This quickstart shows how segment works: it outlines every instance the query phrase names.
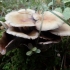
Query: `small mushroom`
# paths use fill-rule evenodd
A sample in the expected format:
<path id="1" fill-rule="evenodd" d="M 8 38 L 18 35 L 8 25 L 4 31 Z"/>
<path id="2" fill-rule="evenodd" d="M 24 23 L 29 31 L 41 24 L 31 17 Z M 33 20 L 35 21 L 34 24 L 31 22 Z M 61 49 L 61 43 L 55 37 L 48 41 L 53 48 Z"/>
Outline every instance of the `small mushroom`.
<path id="1" fill-rule="evenodd" d="M 19 47 L 20 45 L 24 45 L 24 47 L 26 43 L 27 44 L 31 41 L 29 40 L 18 37 L 16 37 L 5 32 L 4 32 L 1 39 L 0 40 L 0 54 L 3 55 L 4 55 L 11 50 L 12 50 Z M 28 47 L 27 46 L 27 48 L 28 48 Z"/>
<path id="2" fill-rule="evenodd" d="M 63 36 L 70 36 L 70 26 L 68 24 L 64 23 L 63 25 L 56 29 L 51 31 L 51 33 L 52 33 L 56 35 Z"/>
<path id="3" fill-rule="evenodd" d="M 28 39 L 36 39 L 38 36 L 38 32 L 34 30 L 28 33 L 27 34 L 18 30 L 17 30 L 13 27 L 10 28 L 6 30 L 8 31 L 6 31 L 7 33 L 12 35 L 15 36 Z M 18 31 L 19 31 L 19 32 L 18 33 Z"/>
<path id="4" fill-rule="evenodd" d="M 4 32 L 0 40 L 0 52 L 2 55 L 6 54 L 6 50 L 5 46 L 13 39 L 14 39 L 14 36 L 10 35 L 5 32 Z"/>
<path id="5" fill-rule="evenodd" d="M 52 29 L 55 29 L 59 27 L 65 22 L 55 15 L 54 14 L 48 11 L 45 11 L 43 14 L 40 14 L 38 15 L 36 14 L 36 15 L 33 15 L 34 19 L 36 19 L 37 20 L 35 24 L 36 25 L 37 30 L 40 30 L 40 28 L 41 28 L 41 31 L 53 30 Z M 63 18 L 63 15 L 60 13 L 59 12 L 53 11 L 56 14 L 59 16 Z M 42 28 L 41 28 L 42 25 Z M 36 18 L 38 18 L 36 19 Z M 37 19 L 38 19 L 38 20 Z"/>
<path id="6" fill-rule="evenodd" d="M 6 21 L 10 22 L 7 24 L 11 24 L 9 25 L 16 27 L 20 27 L 29 26 L 27 27 L 35 26 L 34 22 L 35 24 L 35 21 L 34 21 L 32 16 L 33 12 L 29 12 L 32 10 L 27 9 L 25 10 L 24 9 L 17 11 L 13 11 L 9 13 L 5 16 Z M 32 13 L 32 14 L 31 15 L 31 13 Z"/>

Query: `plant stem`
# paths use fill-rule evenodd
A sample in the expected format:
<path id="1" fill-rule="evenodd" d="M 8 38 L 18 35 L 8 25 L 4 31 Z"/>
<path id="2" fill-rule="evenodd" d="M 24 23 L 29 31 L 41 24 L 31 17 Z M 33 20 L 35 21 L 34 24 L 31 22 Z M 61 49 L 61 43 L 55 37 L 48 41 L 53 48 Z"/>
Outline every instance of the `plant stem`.
<path id="1" fill-rule="evenodd" d="M 53 4 L 52 6 L 52 10 L 54 10 L 55 4 L 55 0 L 52 0 Z"/>

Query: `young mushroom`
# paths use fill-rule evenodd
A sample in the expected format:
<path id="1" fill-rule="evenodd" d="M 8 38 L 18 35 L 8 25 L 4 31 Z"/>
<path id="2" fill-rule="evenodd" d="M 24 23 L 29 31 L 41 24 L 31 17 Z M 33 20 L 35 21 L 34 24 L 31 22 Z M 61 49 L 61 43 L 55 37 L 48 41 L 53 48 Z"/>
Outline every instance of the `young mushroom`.
<path id="1" fill-rule="evenodd" d="M 61 13 L 54 11 L 53 12 L 58 15 L 58 16 L 55 15 L 49 11 L 45 11 L 43 14 L 39 14 L 41 13 L 37 14 L 35 13 L 33 16 L 36 21 L 35 25 L 36 25 L 37 30 L 40 30 L 40 27 L 41 29 L 41 31 L 45 31 L 55 29 L 61 26 L 61 25 L 65 22 L 58 17 L 59 16 L 62 18 L 63 18 L 63 15 Z M 41 27 L 41 26 L 42 26 L 43 27 Z"/>
<path id="2" fill-rule="evenodd" d="M 3 34 L 0 40 L 0 52 L 2 55 L 6 54 L 6 48 L 5 48 L 8 43 L 13 39 L 14 39 L 14 36 L 10 35 L 5 32 L 3 32 Z"/>
<path id="3" fill-rule="evenodd" d="M 18 48 L 22 43 L 24 46 L 25 43 L 28 44 L 28 41 L 25 39 L 18 37 L 13 37 L 13 36 L 8 34 L 5 32 L 4 32 L 1 39 L 0 40 L 0 54 L 3 55 L 4 55 L 8 52 L 16 48 Z"/>

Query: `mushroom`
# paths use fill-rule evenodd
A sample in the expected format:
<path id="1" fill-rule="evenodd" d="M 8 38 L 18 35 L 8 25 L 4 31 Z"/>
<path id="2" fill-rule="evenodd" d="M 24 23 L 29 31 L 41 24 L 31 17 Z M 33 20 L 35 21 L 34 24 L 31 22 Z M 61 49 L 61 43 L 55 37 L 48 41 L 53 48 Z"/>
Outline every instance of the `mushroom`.
<path id="1" fill-rule="evenodd" d="M 34 13 L 37 15 L 33 15 L 34 19 L 37 20 L 35 24 L 38 31 L 39 29 L 40 31 L 40 27 L 41 29 L 41 31 L 45 31 L 55 29 L 61 26 L 64 22 L 65 21 L 63 21 L 58 17 L 52 13 L 48 11 L 46 11 L 42 14 L 39 13 L 39 14 Z M 62 18 L 63 18 L 63 15 L 61 13 L 54 11 L 53 12 L 58 15 Z M 43 27 L 41 27 L 41 26 L 42 26 Z"/>
<path id="2" fill-rule="evenodd" d="M 17 45 L 16 46 L 19 44 L 26 44 L 31 43 L 35 45 L 35 41 L 38 39 L 38 35 L 39 37 L 39 42 L 37 43 L 41 44 L 45 44 L 58 43 L 61 39 L 61 37 L 57 35 L 53 34 L 55 33 L 52 34 L 52 30 L 50 33 L 49 29 L 50 30 L 54 29 L 53 30 L 61 26 L 61 24 L 62 26 L 64 22 L 59 18 L 50 12 L 49 11 L 45 11 L 43 14 L 43 16 L 41 13 L 37 14 L 39 13 L 35 13 L 35 11 L 31 9 L 21 9 L 17 11 L 13 11 L 9 13 L 5 16 L 6 22 L 3 24 L 7 27 L 5 32 L 3 34 L 2 38 L 0 40 L 0 52 L 3 56 L 9 49 L 16 48 L 13 46 Z M 63 18 L 62 14 L 61 14 L 58 12 L 52 11 L 61 17 Z M 40 30 L 41 24 L 42 22 L 42 28 L 40 36 L 39 36 L 39 32 L 36 30 Z"/>
<path id="3" fill-rule="evenodd" d="M 21 44 L 28 43 L 25 39 L 18 37 L 13 38 L 13 37 L 14 36 L 10 36 L 6 34 L 5 33 L 5 31 L 3 35 L 4 35 L 1 39 L 0 42 L 0 54 L 3 55 L 4 55 L 11 50 L 12 50 L 19 47 L 20 45 Z M 12 37 L 12 39 L 8 38 L 9 37 L 7 36 Z M 4 38 L 4 36 L 5 36 L 5 37 Z"/>
<path id="4" fill-rule="evenodd" d="M 5 32 L 4 32 L 0 40 L 0 52 L 2 55 L 6 54 L 6 50 L 5 46 L 13 39 L 14 39 L 14 36 L 10 35 Z"/>
<path id="5" fill-rule="evenodd" d="M 19 47 L 21 45 L 29 44 L 27 43 L 31 41 L 30 40 L 24 39 L 20 37 L 16 37 L 5 32 L 3 32 L 3 34 L 0 40 L 0 54 L 3 55 L 4 55 L 11 50 L 12 50 Z"/>
<path id="6" fill-rule="evenodd" d="M 12 35 L 15 36 L 28 39 L 36 39 L 38 36 L 38 32 L 36 30 L 30 31 L 30 32 L 26 34 L 27 33 L 21 32 L 18 28 L 18 31 L 16 28 L 12 27 L 8 29 L 7 29 L 6 33 L 7 31 L 7 33 Z"/>
<path id="7" fill-rule="evenodd" d="M 64 23 L 63 25 L 56 29 L 49 31 L 52 33 L 56 35 L 63 36 L 70 36 L 70 26 L 68 24 Z"/>
<path id="8" fill-rule="evenodd" d="M 35 26 L 34 22 L 35 23 L 35 21 L 33 19 L 32 14 L 34 13 L 33 10 L 28 9 L 24 10 L 26 9 L 22 9 L 18 11 L 13 11 L 9 13 L 5 16 L 6 21 L 10 22 L 6 24 L 10 24 L 11 26 L 18 27 L 22 27 L 27 26 L 28 27 Z"/>
<path id="9" fill-rule="evenodd" d="M 31 9 L 21 9 L 17 11 L 13 11 L 6 15 L 5 17 L 7 26 L 8 26 L 8 29 L 6 31 L 7 34 L 12 35 L 16 37 L 19 37 L 25 39 L 30 39 L 31 41 L 35 39 L 37 40 L 38 36 L 39 36 L 39 32 L 36 31 L 39 30 L 40 30 L 41 24 L 42 22 L 42 25 L 41 34 L 39 38 L 40 40 L 39 39 L 39 44 L 45 44 L 56 43 L 60 41 L 61 39 L 61 37 L 57 35 L 55 35 L 49 32 L 48 30 L 56 29 L 57 28 L 61 26 L 64 22 L 59 18 L 55 15 L 48 11 L 45 11 L 43 14 L 39 13 L 40 14 L 36 13 L 35 12 L 35 11 Z M 62 14 L 58 12 L 54 11 L 52 11 L 58 15 L 63 18 Z M 14 41 L 12 40 L 6 45 L 8 45 Z M 36 26 L 37 30 L 35 28 Z"/>
<path id="10" fill-rule="evenodd" d="M 10 13 L 6 15 L 5 19 L 7 19 L 5 20 L 9 22 L 6 24 L 9 24 L 9 27 L 7 31 L 5 31 L 9 34 L 11 34 L 18 37 L 26 38 L 30 39 L 34 39 L 38 37 L 38 33 L 35 29 L 35 21 L 32 16 L 33 13 L 35 13 L 35 11 L 31 9 L 19 9 L 21 10 L 10 12 Z M 17 29 L 16 30 L 16 28 L 17 28 Z M 33 29 L 32 30 L 32 28 L 33 28 Z M 19 32 L 18 33 L 18 31 L 19 31 Z M 28 32 L 28 33 L 27 34 L 27 32 Z"/>
<path id="11" fill-rule="evenodd" d="M 45 32 L 41 32 L 39 43 L 40 44 L 46 44 L 57 43 L 61 41 L 61 37 L 57 35 L 50 33 L 52 32 L 46 31 Z"/>

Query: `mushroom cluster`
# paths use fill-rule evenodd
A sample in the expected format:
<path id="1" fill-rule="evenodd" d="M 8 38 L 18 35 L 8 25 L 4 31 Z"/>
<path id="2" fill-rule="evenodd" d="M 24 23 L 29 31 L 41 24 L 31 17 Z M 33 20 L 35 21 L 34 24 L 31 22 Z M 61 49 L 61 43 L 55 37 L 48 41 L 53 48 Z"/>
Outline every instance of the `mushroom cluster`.
<path id="1" fill-rule="evenodd" d="M 6 29 L 2 36 L 2 38 L 0 40 L 0 52 L 3 56 L 6 52 L 7 51 L 7 47 L 9 47 L 11 45 L 13 47 L 12 45 L 15 40 L 17 43 L 17 44 L 24 43 L 22 44 L 26 44 L 30 43 L 30 41 L 35 44 L 35 42 L 38 44 L 42 45 L 46 44 L 57 43 L 61 41 L 61 36 L 69 36 L 70 34 L 70 26 L 68 24 L 64 23 L 65 22 L 58 17 L 49 11 L 44 11 L 43 13 L 35 11 L 36 10 L 28 9 L 21 9 L 17 11 L 13 11 L 9 13 L 5 16 L 5 20 L 6 20 L 3 25 L 4 25 Z M 63 15 L 61 13 L 54 11 L 53 12 L 62 18 L 63 18 Z M 37 41 L 39 42 L 36 42 Z"/>

